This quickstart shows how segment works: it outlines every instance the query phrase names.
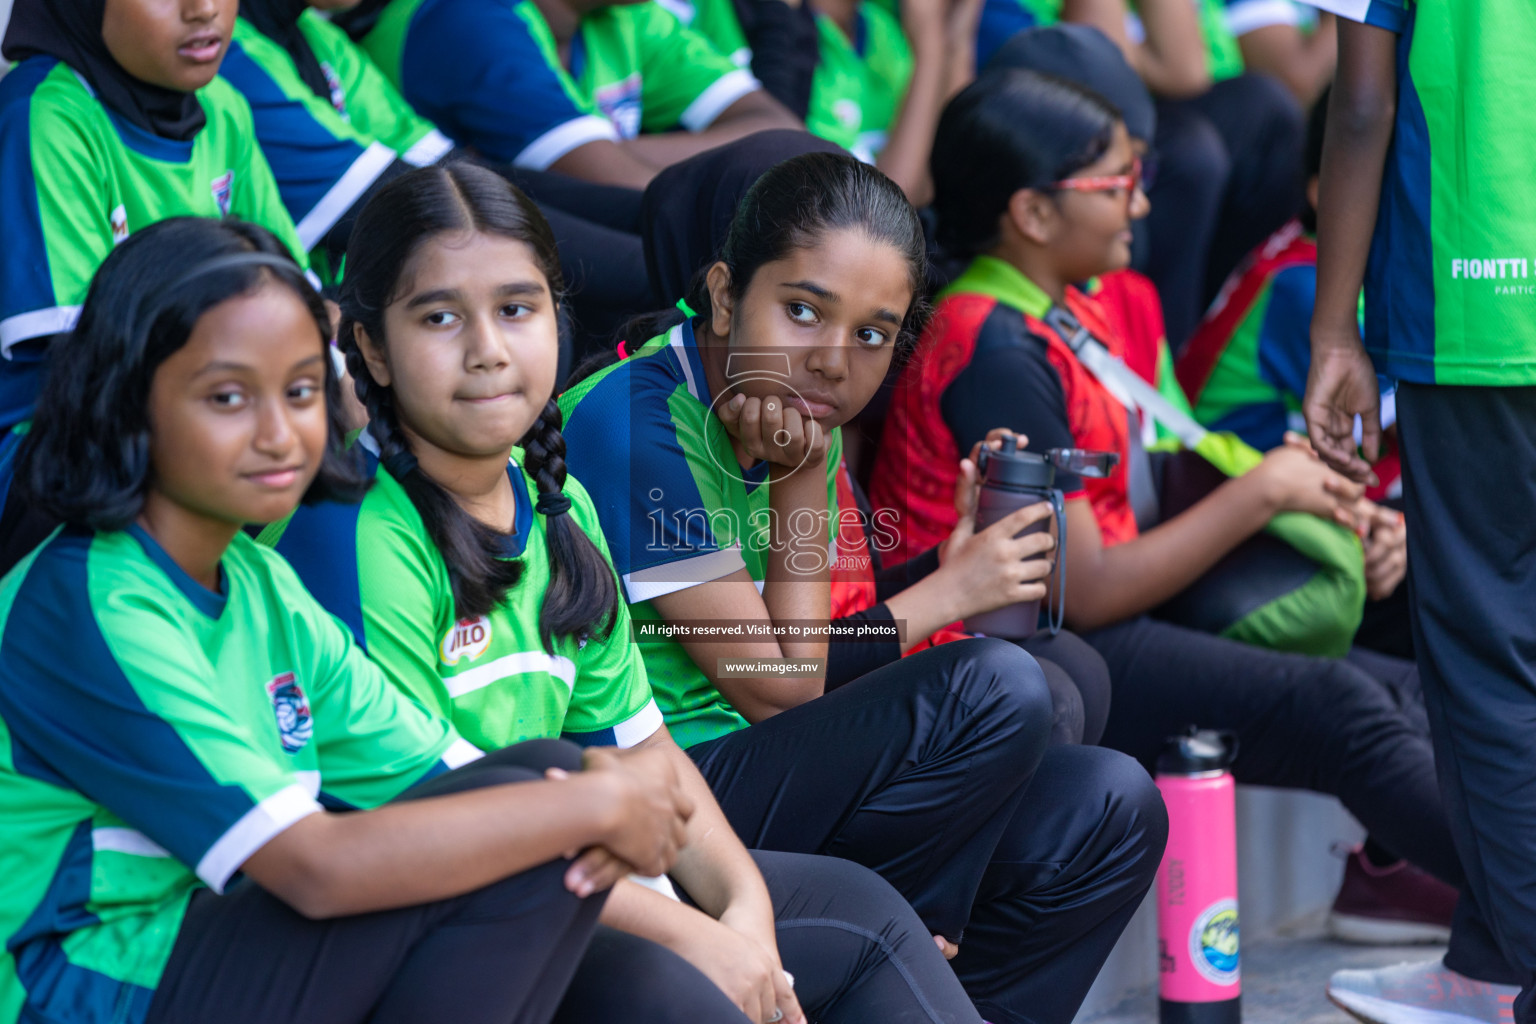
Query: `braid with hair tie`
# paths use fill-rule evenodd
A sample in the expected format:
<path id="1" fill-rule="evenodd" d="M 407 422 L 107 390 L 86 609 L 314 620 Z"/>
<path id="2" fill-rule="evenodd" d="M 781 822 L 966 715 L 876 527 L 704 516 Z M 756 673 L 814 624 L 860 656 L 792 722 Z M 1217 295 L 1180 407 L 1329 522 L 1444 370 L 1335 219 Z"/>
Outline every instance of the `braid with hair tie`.
<path id="1" fill-rule="evenodd" d="M 612 566 L 582 529 L 572 524 L 565 514 L 571 507 L 571 499 L 562 492 L 568 475 L 565 460 L 566 444 L 562 434 L 563 414 L 556 402 L 551 398 L 520 445 L 525 451 L 524 469 L 534 477 L 539 491 L 535 509 L 546 517 L 545 530 L 549 561 L 550 581 L 540 614 L 540 633 L 545 649 L 553 654 L 552 637 L 573 635 L 580 640 L 608 637 L 617 613 L 618 589 Z"/>

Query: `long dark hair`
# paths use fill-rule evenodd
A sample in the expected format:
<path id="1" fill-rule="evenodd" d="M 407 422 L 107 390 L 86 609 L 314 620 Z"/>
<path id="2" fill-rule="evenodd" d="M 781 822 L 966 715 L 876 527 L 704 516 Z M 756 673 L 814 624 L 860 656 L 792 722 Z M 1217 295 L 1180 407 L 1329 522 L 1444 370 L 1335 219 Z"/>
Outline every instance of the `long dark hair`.
<path id="1" fill-rule="evenodd" d="M 52 346 L 33 423 L 19 452 L 16 485 L 29 500 L 63 522 L 99 530 L 122 529 L 141 512 L 151 473 L 149 395 L 157 368 L 187 343 L 198 320 L 212 308 L 275 281 L 299 297 L 313 317 L 318 340 L 324 345 L 330 334 L 330 321 L 323 304 L 281 242 L 266 229 L 239 221 L 183 217 L 164 220 L 134 233 L 108 256 L 93 278 L 75 331 Z M 303 502 L 358 499 L 366 483 L 353 459 L 344 453 L 345 427 L 334 368 L 327 357 L 323 371 L 330 431 L 326 453 Z"/>
<path id="2" fill-rule="evenodd" d="M 546 219 L 523 193 L 492 171 L 465 161 L 411 171 L 383 187 L 360 212 L 349 247 L 350 259 L 340 296 L 342 319 L 339 338 L 358 397 L 370 416 L 369 433 L 378 444 L 381 461 L 411 499 L 448 568 L 457 618 L 478 617 L 498 606 L 521 578 L 522 562 L 502 557 L 503 536 L 464 511 L 452 495 L 420 469 L 401 428 L 393 390 L 373 379 L 356 341 L 355 328 L 360 324 L 374 345 L 387 349 L 384 312 L 397 297 L 401 274 L 424 241 L 438 234 L 471 231 L 505 237 L 528 244 L 557 304 L 562 300 L 563 286 L 555 241 Z M 537 510 L 545 516 L 550 578 L 538 623 L 543 644 L 552 653 L 554 637 L 606 637 L 617 610 L 617 586 L 612 567 L 588 537 L 565 514 L 571 502 L 563 493 L 567 473 L 561 411 L 552 398 L 520 445 L 525 451 L 524 467 L 535 477 L 539 494 Z"/>
<path id="3" fill-rule="evenodd" d="M 1036 72 L 1011 68 L 988 71 L 953 98 L 940 117 L 930 162 L 935 188 L 934 210 L 938 218 L 938 241 L 952 255 L 966 259 L 997 245 L 1000 235 L 1000 220 L 1012 195 L 1023 189 L 1038 189 L 1065 178 L 1101 157 L 1108 150 L 1119 115 L 1106 100 L 1078 84 Z"/>
<path id="4" fill-rule="evenodd" d="M 913 299 L 894 344 L 896 358 L 903 358 L 915 345 L 927 308 L 921 297 L 927 273 L 926 245 L 920 220 L 899 187 L 878 170 L 846 154 L 814 152 L 782 161 L 763 174 L 746 192 L 720 249 L 719 258 L 730 271 L 730 294 L 739 304 L 759 268 L 814 245 L 829 230 L 857 228 L 873 239 L 893 245 L 906 259 Z M 712 308 L 706 281 L 707 265 L 695 275 L 687 300 L 694 311 L 707 320 Z"/>

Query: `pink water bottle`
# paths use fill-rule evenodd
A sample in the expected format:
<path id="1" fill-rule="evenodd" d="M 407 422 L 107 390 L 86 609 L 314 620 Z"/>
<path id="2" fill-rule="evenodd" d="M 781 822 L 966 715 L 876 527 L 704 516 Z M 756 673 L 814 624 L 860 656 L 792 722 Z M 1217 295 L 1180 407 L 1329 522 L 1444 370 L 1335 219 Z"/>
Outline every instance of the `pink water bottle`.
<path id="1" fill-rule="evenodd" d="M 1237 1024 L 1241 1018 L 1235 807 L 1235 785 L 1228 768 L 1236 752 L 1235 734 L 1191 728 L 1186 735 L 1172 738 L 1157 762 L 1157 782 L 1169 814 L 1169 839 L 1157 879 L 1161 1024 Z"/>

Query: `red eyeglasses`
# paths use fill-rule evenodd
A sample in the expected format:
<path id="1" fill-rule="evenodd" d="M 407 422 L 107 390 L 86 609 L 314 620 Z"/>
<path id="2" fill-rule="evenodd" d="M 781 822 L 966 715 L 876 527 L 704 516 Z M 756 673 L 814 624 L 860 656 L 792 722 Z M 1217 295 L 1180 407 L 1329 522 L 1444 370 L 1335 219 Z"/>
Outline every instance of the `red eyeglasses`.
<path id="1" fill-rule="evenodd" d="M 1130 193 L 1136 188 L 1145 186 L 1141 157 L 1134 157 L 1129 174 L 1112 176 L 1070 178 L 1051 183 L 1046 187 L 1051 190 L 1066 190 L 1089 193 L 1124 191 Z"/>

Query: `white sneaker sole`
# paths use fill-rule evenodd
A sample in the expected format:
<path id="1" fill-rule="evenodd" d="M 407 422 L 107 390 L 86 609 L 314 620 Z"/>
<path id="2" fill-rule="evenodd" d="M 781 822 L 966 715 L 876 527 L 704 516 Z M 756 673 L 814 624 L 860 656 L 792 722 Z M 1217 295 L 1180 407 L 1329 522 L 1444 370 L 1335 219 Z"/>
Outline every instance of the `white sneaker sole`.
<path id="1" fill-rule="evenodd" d="M 1443 926 L 1424 923 L 1387 920 L 1335 913 L 1330 913 L 1327 922 L 1329 934 L 1336 940 L 1354 944 L 1383 946 L 1429 944 L 1446 944 L 1450 936 L 1450 928 Z"/>
<path id="2" fill-rule="evenodd" d="M 1456 1013 L 1433 1010 L 1408 1004 L 1348 991 L 1336 991 L 1329 987 L 1327 998 L 1341 1009 L 1367 1024 L 1490 1024 L 1485 1020 Z"/>

